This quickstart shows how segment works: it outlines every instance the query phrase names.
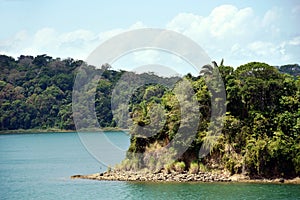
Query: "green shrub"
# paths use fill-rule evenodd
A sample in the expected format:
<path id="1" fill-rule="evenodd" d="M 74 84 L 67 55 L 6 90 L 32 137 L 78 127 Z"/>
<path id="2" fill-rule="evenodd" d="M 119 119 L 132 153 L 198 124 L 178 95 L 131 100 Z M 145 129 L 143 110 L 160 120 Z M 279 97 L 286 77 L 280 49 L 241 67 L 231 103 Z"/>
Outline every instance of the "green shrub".
<path id="1" fill-rule="evenodd" d="M 115 168 L 117 170 L 134 171 L 139 169 L 139 162 L 138 158 L 134 158 L 130 159 L 127 158 L 125 159 L 121 162 L 121 164 L 116 165 Z"/>
<path id="2" fill-rule="evenodd" d="M 231 174 L 231 175 L 235 174 L 235 164 L 236 164 L 232 159 L 228 159 L 228 160 L 225 165 L 225 167 L 228 171 L 229 169 L 229 171 Z"/>
<path id="3" fill-rule="evenodd" d="M 202 163 L 199 163 L 199 171 L 203 172 L 207 172 L 208 170 L 206 166 Z"/>
<path id="4" fill-rule="evenodd" d="M 164 170 L 168 173 L 170 173 L 173 167 L 173 163 L 169 163 L 164 165 Z"/>
<path id="5" fill-rule="evenodd" d="M 176 162 L 174 165 L 175 171 L 180 172 L 180 173 L 184 171 L 185 169 L 185 164 L 182 160 L 181 162 Z"/>
<path id="6" fill-rule="evenodd" d="M 193 174 L 197 174 L 199 170 L 199 166 L 197 162 L 193 162 L 190 164 L 189 173 Z"/>

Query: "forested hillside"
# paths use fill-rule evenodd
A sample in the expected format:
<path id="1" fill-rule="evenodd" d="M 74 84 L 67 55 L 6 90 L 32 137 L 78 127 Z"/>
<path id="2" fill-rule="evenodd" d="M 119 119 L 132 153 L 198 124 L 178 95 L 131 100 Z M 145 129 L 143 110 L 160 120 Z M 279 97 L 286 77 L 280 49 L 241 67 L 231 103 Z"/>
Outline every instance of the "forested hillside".
<path id="1" fill-rule="evenodd" d="M 41 55 L 36 57 L 30 56 L 20 56 L 17 61 L 16 59 L 3 55 L 0 58 L 0 67 L 1 71 L 0 76 L 0 130 L 13 129 L 47 128 L 56 127 L 63 129 L 74 129 L 74 125 L 72 121 L 71 102 L 73 81 L 76 73 L 76 69 L 84 62 L 71 59 L 62 60 L 58 59 L 54 59 L 46 55 Z"/>
<path id="2" fill-rule="evenodd" d="M 295 77 L 300 76 L 300 66 L 297 64 L 287 64 L 289 65 L 285 65 L 278 67 L 279 71 L 283 73 L 289 74 Z"/>
<path id="3" fill-rule="evenodd" d="M 97 86 L 97 90 L 95 96 L 95 107 L 99 124 L 102 127 L 115 127 L 116 123 L 111 112 L 111 99 L 112 91 L 119 79 L 125 71 L 119 71 L 111 70 L 109 65 L 101 66 L 97 68 L 94 66 L 88 65 L 83 61 L 70 58 L 66 59 L 54 58 L 46 55 L 32 56 L 21 56 L 16 60 L 10 56 L 0 55 L 0 130 L 33 129 L 47 129 L 51 128 L 69 130 L 75 130 L 75 127 L 72 116 L 72 98 L 73 86 L 77 71 L 80 66 L 84 66 L 92 73 L 102 72 L 102 75 Z M 147 80 L 159 80 L 167 83 L 177 81 L 177 77 L 165 78 L 159 77 L 152 73 L 145 73 L 138 76 L 140 76 Z M 139 91 L 144 91 L 146 87 L 141 87 L 133 96 L 138 96 Z M 127 72 L 128 76 L 136 77 L 133 72 Z M 135 103 L 134 97 L 131 103 Z M 80 114 L 84 115 L 84 111 Z"/>
<path id="4" fill-rule="evenodd" d="M 200 105 L 201 118 L 199 124 L 196 137 L 187 151 L 177 159 L 177 163 L 166 163 L 163 147 L 175 138 L 179 133 L 180 123 L 187 123 L 180 120 L 181 109 L 173 91 L 160 92 L 155 101 L 163 105 L 167 113 L 166 122 L 162 129 L 148 137 L 143 137 L 143 132 L 139 126 L 151 124 L 149 120 L 154 103 L 154 99 L 143 98 L 134 111 L 134 123 L 131 129 L 132 138 L 127 160 L 123 161 L 122 166 L 126 169 L 133 169 L 147 167 L 153 170 L 163 169 L 168 170 L 177 169 L 194 171 L 198 169 L 205 170 L 220 170 L 227 169 L 231 174 L 244 173 L 254 177 L 294 177 L 300 174 L 300 84 L 299 77 L 280 73 L 276 68 L 263 63 L 254 62 L 240 66 L 235 70 L 229 66 L 219 65 L 211 66 L 202 71 L 209 73 L 218 70 L 221 74 L 225 86 L 227 110 L 226 115 L 211 122 L 211 98 L 218 98 L 218 101 L 222 101 L 221 96 L 214 97 L 205 82 L 205 75 L 196 77 L 189 75 L 185 77 L 193 86 L 196 98 Z M 222 131 L 208 156 L 199 159 L 199 151 L 202 145 L 207 145 L 215 139 L 213 131 Z M 208 126 L 219 121 L 225 123 L 221 130 L 209 130 Z M 185 139 L 176 141 L 183 146 L 189 138 L 181 136 Z M 152 117 L 152 122 L 160 120 Z M 177 151 L 176 147 L 173 151 L 175 157 Z M 184 87 L 179 86 L 180 90 L 184 90 Z M 151 90 L 157 91 L 156 87 Z"/>
<path id="5" fill-rule="evenodd" d="M 238 67 L 237 69 L 222 64 L 213 66 L 207 72 L 216 70 L 220 72 L 226 91 L 226 115 L 221 119 L 224 123 L 221 136 L 209 155 L 200 161 L 208 169 L 227 169 L 232 173 L 246 172 L 253 176 L 281 176 L 292 177 L 300 174 L 300 94 L 299 65 L 287 65 L 279 67 L 273 67 L 263 63 L 253 62 Z M 32 56 L 21 56 L 17 59 L 0 54 L 0 130 L 29 129 L 42 129 L 53 128 L 74 130 L 75 126 L 72 118 L 72 90 L 77 70 L 81 65 L 85 65 L 91 70 L 102 70 L 102 75 L 97 87 L 95 103 L 96 112 L 99 123 L 102 127 L 116 127 L 116 120 L 111 111 L 111 97 L 113 89 L 125 71 L 107 70 L 107 66 L 98 69 L 79 60 L 54 58 L 46 55 Z M 180 107 L 173 91 L 161 85 L 149 84 L 138 89 L 132 96 L 129 107 L 133 124 L 124 124 L 131 129 L 132 138 L 129 152 L 138 153 L 153 151 L 152 157 L 131 159 L 124 164 L 128 169 L 139 167 L 136 162 L 151 165 L 153 169 L 161 167 L 159 163 L 154 161 L 159 159 L 160 154 L 154 154 L 156 150 L 171 141 L 176 134 L 180 125 Z M 183 78 L 190 82 L 195 93 L 195 97 L 200 105 L 201 117 L 195 138 L 191 147 L 177 160 L 183 162 L 186 169 L 199 164 L 198 153 L 201 145 L 210 140 L 208 129 L 210 123 L 212 93 L 208 89 L 205 80 L 205 74 L 194 77 L 189 74 Z M 151 124 L 149 119 L 159 121 L 159 116 L 151 116 L 155 104 L 160 104 L 166 113 L 166 121 L 162 128 L 148 137 L 142 137 L 141 127 Z M 162 78 L 150 73 L 141 75 L 151 79 L 158 79 L 168 82 L 175 82 L 178 78 Z M 174 166 L 170 163 L 165 168 Z"/>

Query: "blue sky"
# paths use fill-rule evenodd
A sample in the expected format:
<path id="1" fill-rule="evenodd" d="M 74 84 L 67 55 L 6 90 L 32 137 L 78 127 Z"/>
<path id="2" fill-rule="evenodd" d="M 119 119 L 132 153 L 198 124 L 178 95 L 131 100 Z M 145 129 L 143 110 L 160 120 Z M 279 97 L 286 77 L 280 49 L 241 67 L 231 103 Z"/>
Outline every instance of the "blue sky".
<path id="1" fill-rule="evenodd" d="M 183 34 L 197 42 L 213 60 L 219 61 L 224 57 L 226 65 L 237 66 L 252 61 L 266 62 L 272 65 L 280 65 L 288 63 L 300 63 L 300 28 L 297 22 L 300 18 L 300 2 L 296 0 L 267 0 L 263 1 L 253 0 L 249 1 L 221 0 L 210 1 L 194 0 L 181 1 L 177 0 L 160 0 L 145 1 L 131 0 L 123 1 L 119 0 L 103 1 L 64 1 L 54 0 L 50 1 L 28 0 L 0 0 L 0 15 L 1 21 L 0 44 L 0 54 L 5 54 L 16 57 L 22 54 L 29 55 L 47 54 L 54 57 L 84 59 L 100 44 L 111 37 L 122 32 L 138 28 L 160 28 L 173 30 Z M 141 64 L 139 61 L 146 55 L 148 62 L 151 62 L 151 57 L 155 58 L 156 54 L 150 52 L 130 57 L 136 65 Z M 133 57 L 139 55 L 139 60 Z"/>

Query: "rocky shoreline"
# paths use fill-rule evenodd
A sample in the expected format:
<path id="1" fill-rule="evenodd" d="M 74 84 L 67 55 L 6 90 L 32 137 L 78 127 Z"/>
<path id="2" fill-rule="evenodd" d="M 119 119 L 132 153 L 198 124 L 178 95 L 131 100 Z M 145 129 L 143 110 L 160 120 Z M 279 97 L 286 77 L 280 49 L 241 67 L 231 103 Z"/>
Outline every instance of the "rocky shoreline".
<path id="1" fill-rule="evenodd" d="M 227 174 L 219 174 L 208 172 L 201 172 L 193 174 L 186 172 L 179 173 L 177 172 L 172 172 L 168 173 L 164 172 L 149 173 L 145 172 L 118 171 L 112 171 L 110 172 L 99 173 L 88 175 L 75 175 L 71 176 L 71 179 L 87 179 L 103 181 L 134 181 L 139 182 L 137 181 L 144 182 L 237 182 L 270 183 L 289 183 L 300 184 L 300 178 L 297 178 L 289 180 L 283 179 L 251 179 L 247 176 L 241 175 L 236 175 L 230 176 Z"/>
<path id="2" fill-rule="evenodd" d="M 107 172 L 88 175 L 75 175 L 70 177 L 73 179 L 77 178 L 86 179 L 98 180 L 117 181 L 149 181 L 156 182 L 190 182 L 194 181 L 201 182 L 227 182 L 231 181 L 228 176 L 216 174 L 200 172 L 196 174 L 190 174 L 186 172 L 181 173 L 175 172 L 166 173 L 162 172 L 153 173 L 139 172 L 121 171 L 113 172 L 115 171 L 111 172 Z"/>

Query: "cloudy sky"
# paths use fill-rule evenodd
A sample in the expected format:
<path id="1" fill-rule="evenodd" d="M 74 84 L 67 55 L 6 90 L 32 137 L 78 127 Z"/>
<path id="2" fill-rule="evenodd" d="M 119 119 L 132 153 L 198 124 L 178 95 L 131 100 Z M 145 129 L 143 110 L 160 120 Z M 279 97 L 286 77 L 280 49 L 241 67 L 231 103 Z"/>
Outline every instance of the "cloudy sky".
<path id="1" fill-rule="evenodd" d="M 141 28 L 160 28 L 174 30 L 187 36 L 199 44 L 213 60 L 220 61 L 223 57 L 226 65 L 237 66 L 252 61 L 266 62 L 272 65 L 280 65 L 290 63 L 300 63 L 300 30 L 299 26 L 300 14 L 300 1 L 294 0 L 248 0 L 226 0 L 203 1 L 199 0 L 159 0 L 143 1 L 139 0 L 81 1 L 66 1 L 54 0 L 50 1 L 28 0 L 0 0 L 0 6 L 1 10 L 0 53 L 12 56 L 16 58 L 20 55 L 34 55 L 47 54 L 54 57 L 84 59 L 100 44 L 111 37 L 126 31 Z M 156 52 L 143 52 L 139 55 L 134 53 L 130 58 L 135 64 L 148 63 L 158 62 Z"/>

